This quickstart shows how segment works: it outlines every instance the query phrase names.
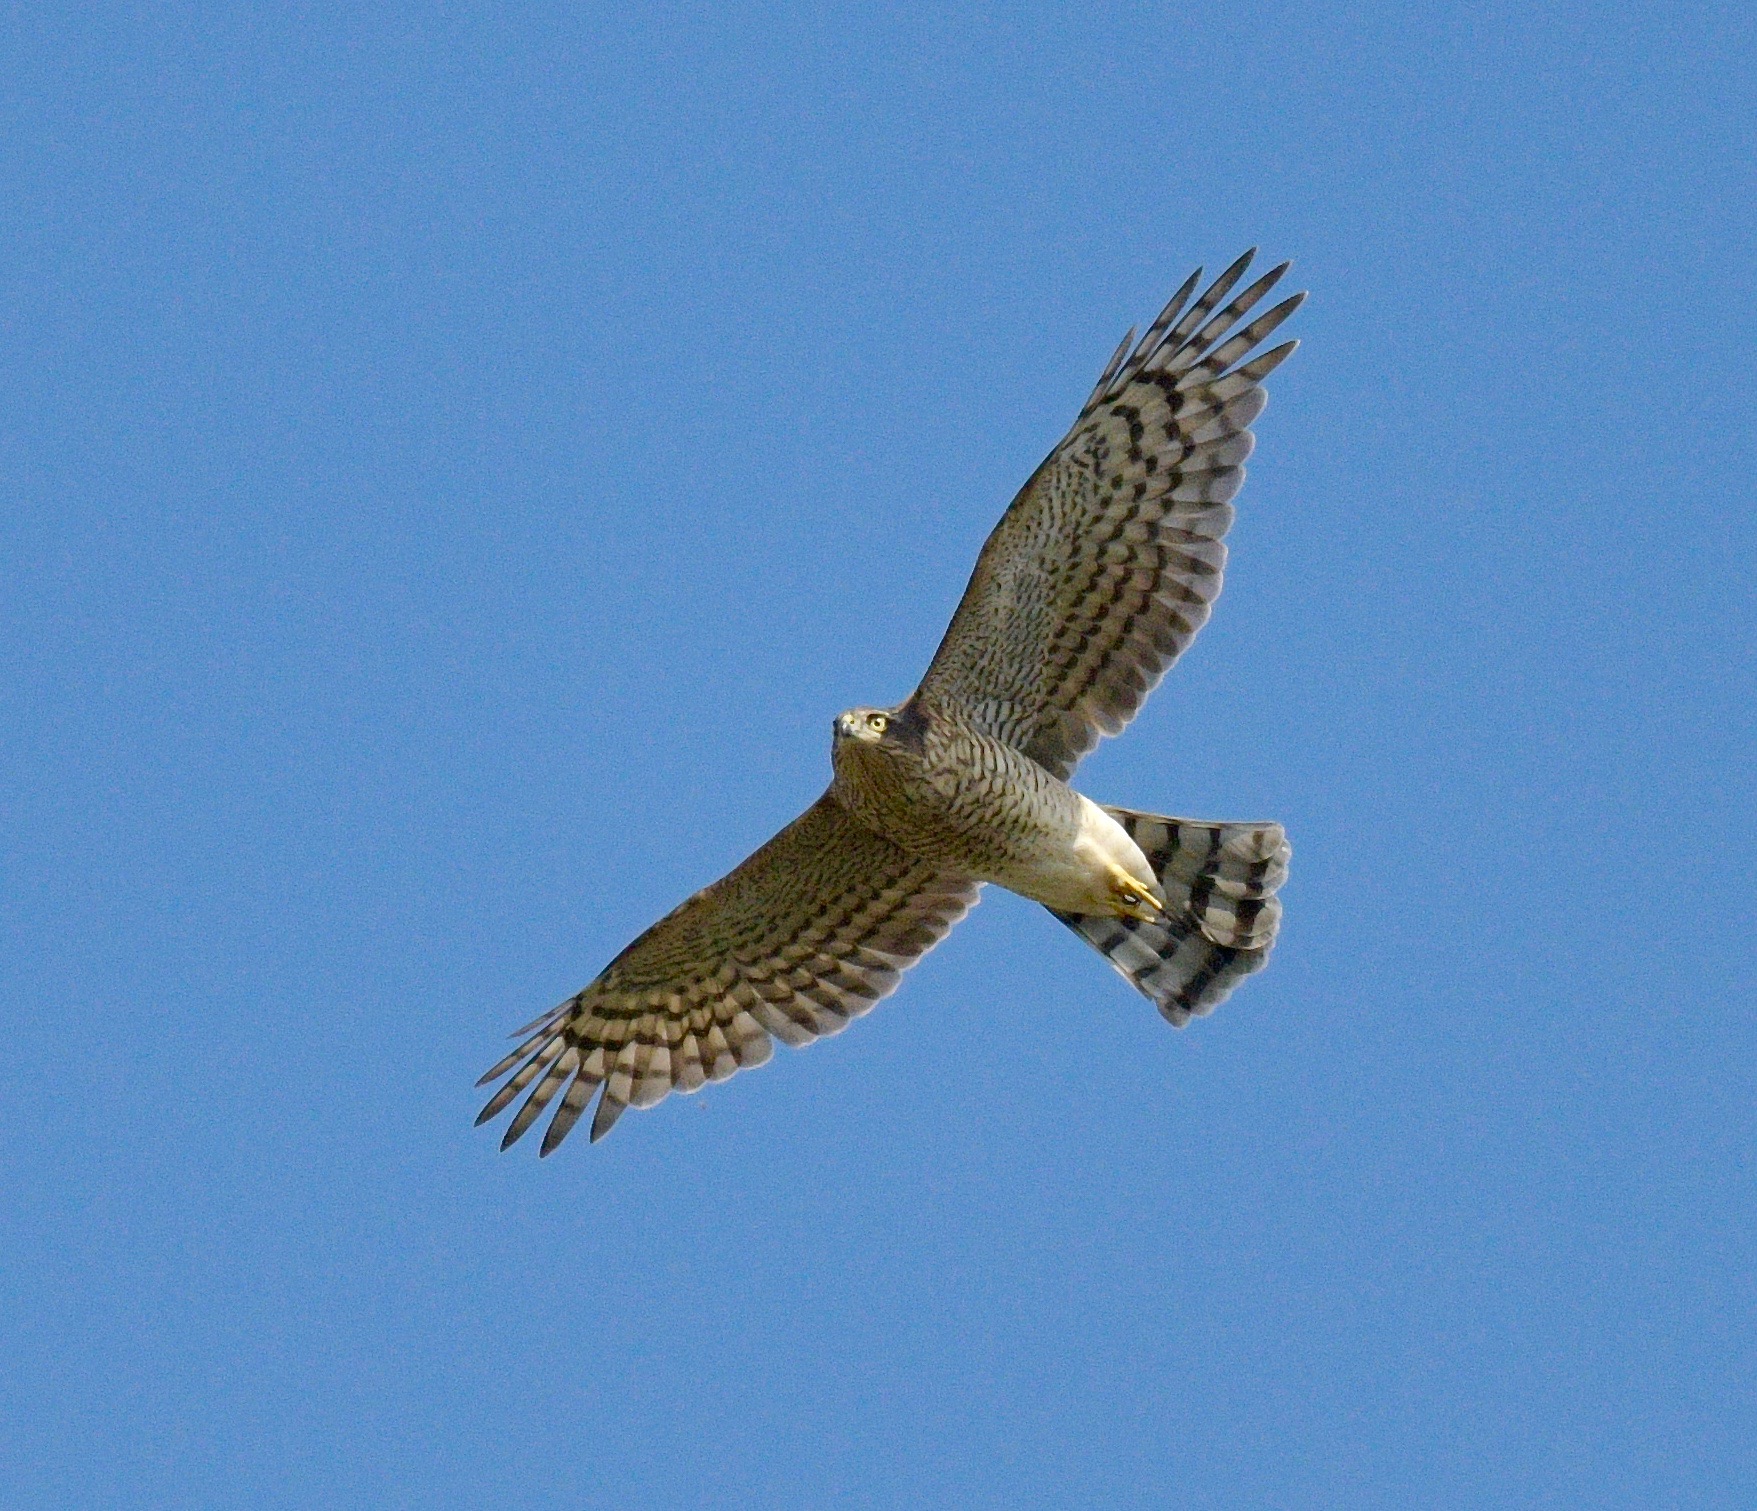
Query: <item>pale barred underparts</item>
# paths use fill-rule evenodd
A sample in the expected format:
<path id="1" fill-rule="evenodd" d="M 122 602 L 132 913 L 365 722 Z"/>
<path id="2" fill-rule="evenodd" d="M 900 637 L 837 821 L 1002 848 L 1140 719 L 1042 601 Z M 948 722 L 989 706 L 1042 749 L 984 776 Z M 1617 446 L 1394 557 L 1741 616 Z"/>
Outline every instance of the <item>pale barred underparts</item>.
<path id="1" fill-rule="evenodd" d="M 830 788 L 806 812 L 724 878 L 696 894 L 629 944 L 590 985 L 519 1031 L 520 1045 L 481 1079 L 508 1077 L 477 1120 L 493 1118 L 530 1087 L 502 1142 L 510 1147 L 559 1096 L 541 1151 L 550 1154 L 599 1095 L 590 1138 L 599 1139 L 623 1113 L 766 1061 L 775 1037 L 795 1047 L 840 1030 L 883 998 L 993 882 L 1041 902 L 1096 948 L 1177 1027 L 1210 1010 L 1267 960 L 1278 926 L 1290 850 L 1279 824 L 1195 822 L 1095 804 L 1066 785 L 1078 761 L 1102 737 L 1118 733 L 1202 626 L 1221 587 L 1226 535 L 1265 396 L 1261 383 L 1297 343 L 1250 355 L 1304 299 L 1298 294 L 1238 327 L 1286 271 L 1285 262 L 1226 302 L 1252 259 L 1247 252 L 1190 305 L 1200 272 L 1189 279 L 1140 341 L 1125 337 L 1069 433 L 1031 477 L 989 538 L 941 645 L 916 693 L 894 709 L 851 709 L 835 720 Z"/>

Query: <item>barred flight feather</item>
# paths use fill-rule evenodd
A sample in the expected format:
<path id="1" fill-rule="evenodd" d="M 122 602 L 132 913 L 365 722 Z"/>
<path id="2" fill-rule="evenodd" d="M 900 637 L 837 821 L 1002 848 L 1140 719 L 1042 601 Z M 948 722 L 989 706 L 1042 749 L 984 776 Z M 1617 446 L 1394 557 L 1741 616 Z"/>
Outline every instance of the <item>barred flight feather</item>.
<path id="1" fill-rule="evenodd" d="M 1106 807 L 1146 855 L 1166 894 L 1166 917 L 1158 922 L 1056 912 L 1055 916 L 1088 941 L 1176 1027 L 1213 1010 L 1243 978 L 1266 965 L 1280 923 L 1281 905 L 1275 893 L 1286 879 L 1291 852 L 1280 825 L 1219 823 L 1166 817 Z"/>

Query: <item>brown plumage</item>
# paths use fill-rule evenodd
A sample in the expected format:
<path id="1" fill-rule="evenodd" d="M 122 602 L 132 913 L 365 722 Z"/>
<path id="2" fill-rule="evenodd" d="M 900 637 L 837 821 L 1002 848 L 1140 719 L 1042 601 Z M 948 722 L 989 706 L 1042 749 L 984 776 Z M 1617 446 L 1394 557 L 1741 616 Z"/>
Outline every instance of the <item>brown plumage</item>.
<path id="1" fill-rule="evenodd" d="M 774 1036 L 794 1046 L 837 1031 L 896 987 L 900 973 L 940 940 L 990 880 L 1045 903 L 1180 1026 L 1266 962 L 1278 925 L 1289 851 L 1279 825 L 1209 823 L 1099 807 L 1065 785 L 1077 762 L 1102 736 L 1119 732 L 1205 621 L 1221 584 L 1227 530 L 1267 377 L 1296 343 L 1249 356 L 1304 298 L 1290 298 L 1234 331 L 1285 271 L 1284 263 L 1224 304 L 1251 261 L 1247 252 L 1185 311 L 1200 274 L 1191 277 L 1138 345 L 1125 338 L 1070 432 L 1032 476 L 989 538 L 942 643 L 916 693 L 897 710 L 852 709 L 837 719 L 831 787 L 808 811 L 720 881 L 699 892 L 629 945 L 586 989 L 520 1031 L 521 1044 L 481 1080 L 509 1075 L 477 1120 L 492 1118 L 530 1087 L 502 1142 L 506 1148 L 559 1096 L 541 1151 L 552 1152 L 601 1088 L 591 1138 L 603 1136 L 627 1106 L 641 1107 L 768 1059 Z"/>

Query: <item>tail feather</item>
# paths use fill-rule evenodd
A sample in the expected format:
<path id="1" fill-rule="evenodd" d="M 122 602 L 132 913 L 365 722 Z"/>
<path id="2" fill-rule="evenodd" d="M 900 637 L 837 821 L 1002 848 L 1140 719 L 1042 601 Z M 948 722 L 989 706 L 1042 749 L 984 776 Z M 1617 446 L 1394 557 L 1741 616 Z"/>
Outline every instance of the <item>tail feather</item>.
<path id="1" fill-rule="evenodd" d="M 1269 823 L 1218 823 L 1160 816 L 1106 807 L 1144 852 L 1166 895 L 1166 917 L 1152 924 L 1119 917 L 1055 912 L 1055 916 L 1096 947 L 1131 984 L 1156 1003 L 1165 1019 L 1178 1027 L 1218 1006 L 1242 979 L 1266 965 L 1282 915 L 1276 892 L 1286 878 L 1291 851 L 1280 825 Z"/>

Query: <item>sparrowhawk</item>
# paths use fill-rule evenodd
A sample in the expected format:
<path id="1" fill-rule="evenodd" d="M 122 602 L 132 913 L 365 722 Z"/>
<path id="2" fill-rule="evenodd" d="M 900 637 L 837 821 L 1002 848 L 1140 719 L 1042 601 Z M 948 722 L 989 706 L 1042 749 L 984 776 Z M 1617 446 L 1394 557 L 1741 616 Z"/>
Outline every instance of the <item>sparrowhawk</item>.
<path id="1" fill-rule="evenodd" d="M 1295 295 L 1235 330 L 1286 271 L 1283 263 L 1228 300 L 1252 258 L 1247 252 L 1194 301 L 1195 273 L 1138 342 L 1126 335 L 1071 429 L 1027 482 L 986 542 L 961 602 L 919 688 L 895 709 L 852 708 L 834 720 L 830 787 L 809 809 L 725 877 L 694 895 L 626 947 L 590 985 L 517 1033 L 520 1043 L 480 1083 L 508 1076 L 477 1120 L 491 1119 L 532 1086 L 502 1140 L 509 1147 L 559 1095 L 541 1152 L 556 1148 L 602 1087 L 590 1133 L 595 1142 L 629 1106 L 644 1107 L 767 1060 L 775 1037 L 796 1046 L 839 1031 L 885 996 L 993 882 L 1042 903 L 1099 951 L 1177 1027 L 1208 1011 L 1266 961 L 1277 930 L 1290 850 L 1279 824 L 1202 822 L 1098 805 L 1066 785 L 1077 762 L 1103 736 L 1119 733 L 1206 620 L 1221 585 L 1227 534 L 1267 376 L 1297 343 L 1250 355 L 1302 302 Z"/>

